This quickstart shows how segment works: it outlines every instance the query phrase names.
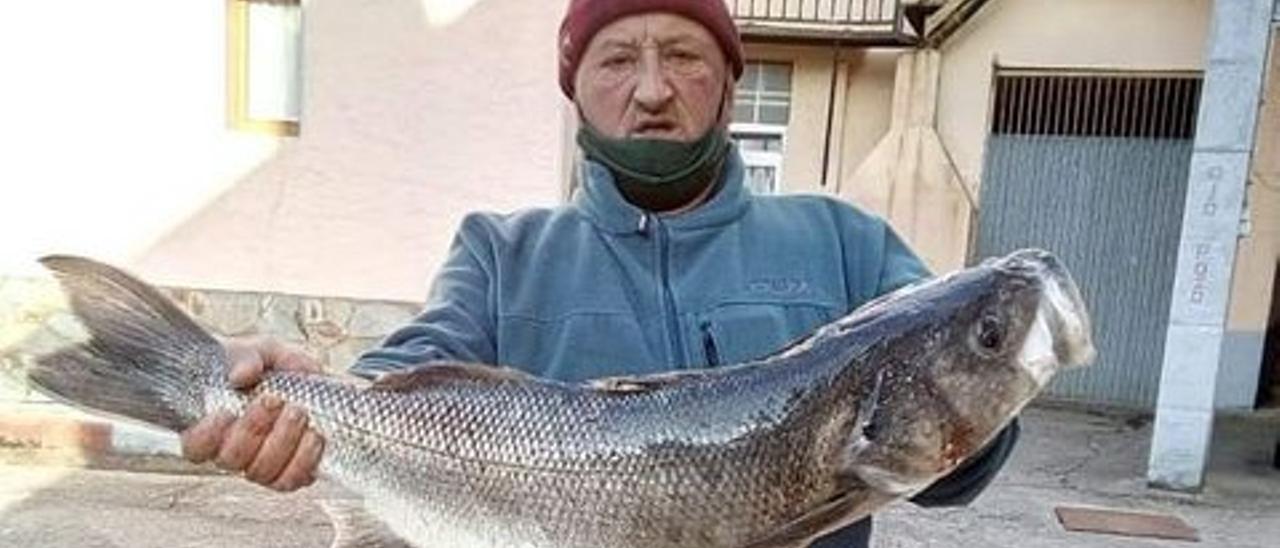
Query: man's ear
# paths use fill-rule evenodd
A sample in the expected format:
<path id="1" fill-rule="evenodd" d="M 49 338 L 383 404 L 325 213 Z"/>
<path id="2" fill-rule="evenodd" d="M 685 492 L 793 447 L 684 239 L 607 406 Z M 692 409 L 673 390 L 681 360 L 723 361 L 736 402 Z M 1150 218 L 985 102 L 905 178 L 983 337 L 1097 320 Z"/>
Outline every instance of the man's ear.
<path id="1" fill-rule="evenodd" d="M 727 131 L 728 128 L 732 121 L 732 117 L 736 92 L 736 80 L 728 73 L 725 79 L 725 86 L 720 103 L 720 108 L 718 124 Z"/>

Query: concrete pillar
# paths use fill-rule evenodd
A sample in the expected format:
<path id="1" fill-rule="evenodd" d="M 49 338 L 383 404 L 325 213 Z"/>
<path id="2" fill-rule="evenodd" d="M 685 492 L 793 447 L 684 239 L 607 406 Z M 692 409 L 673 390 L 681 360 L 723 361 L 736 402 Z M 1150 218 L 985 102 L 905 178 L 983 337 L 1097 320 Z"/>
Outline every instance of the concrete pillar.
<path id="1" fill-rule="evenodd" d="M 1205 77 L 1187 196 L 1161 379 L 1147 480 L 1154 486 L 1178 490 L 1196 490 L 1202 485 L 1212 434 L 1215 386 L 1218 375 L 1232 273 L 1240 231 L 1244 195 L 1254 143 L 1262 83 L 1275 7 L 1275 0 L 1216 0 L 1207 50 Z"/>

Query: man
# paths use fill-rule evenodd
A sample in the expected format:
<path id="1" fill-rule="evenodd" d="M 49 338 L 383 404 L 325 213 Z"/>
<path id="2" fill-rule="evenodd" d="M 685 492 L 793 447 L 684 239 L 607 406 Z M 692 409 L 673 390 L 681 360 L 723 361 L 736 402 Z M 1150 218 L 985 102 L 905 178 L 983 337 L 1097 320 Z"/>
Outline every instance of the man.
<path id="1" fill-rule="evenodd" d="M 563 23 L 560 38 L 560 85 L 581 113 L 579 144 L 586 157 L 578 172 L 581 187 L 570 205 L 506 215 L 473 214 L 464 221 L 421 315 L 357 361 L 351 372 L 365 376 L 441 360 L 500 364 L 567 381 L 695 367 L 713 367 L 760 357 L 881 294 L 928 275 L 920 261 L 883 222 L 839 201 L 818 196 L 754 197 L 744 189 L 742 159 L 727 137 L 735 82 L 744 67 L 737 30 L 722 0 L 573 0 Z M 311 483 L 323 442 L 307 428 L 304 413 L 260 398 L 240 420 L 212 416 L 183 435 L 185 454 L 194 461 L 212 460 L 259 483 L 286 491 Z M 1016 439 L 1016 425 L 969 463 L 914 499 L 924 505 L 968 503 L 993 477 Z M 249 387 L 268 368 L 318 370 L 314 363 L 272 341 L 230 341 L 226 346 L 235 363 L 232 382 Z M 871 520 L 864 520 L 815 543 L 820 547 L 867 547 Z"/>

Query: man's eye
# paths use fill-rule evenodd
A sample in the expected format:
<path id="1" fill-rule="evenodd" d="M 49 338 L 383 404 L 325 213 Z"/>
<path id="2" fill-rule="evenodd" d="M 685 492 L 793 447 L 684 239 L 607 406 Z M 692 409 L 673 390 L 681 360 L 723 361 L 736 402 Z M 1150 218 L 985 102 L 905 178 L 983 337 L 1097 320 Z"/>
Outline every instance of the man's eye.
<path id="1" fill-rule="evenodd" d="M 673 50 L 667 53 L 668 60 L 669 59 L 681 62 L 691 62 L 699 59 L 698 55 L 692 52 L 684 50 Z"/>
<path id="2" fill-rule="evenodd" d="M 623 68 L 632 64 L 633 60 L 630 56 L 621 56 L 615 56 L 607 57 L 602 63 L 603 66 L 607 68 Z"/>

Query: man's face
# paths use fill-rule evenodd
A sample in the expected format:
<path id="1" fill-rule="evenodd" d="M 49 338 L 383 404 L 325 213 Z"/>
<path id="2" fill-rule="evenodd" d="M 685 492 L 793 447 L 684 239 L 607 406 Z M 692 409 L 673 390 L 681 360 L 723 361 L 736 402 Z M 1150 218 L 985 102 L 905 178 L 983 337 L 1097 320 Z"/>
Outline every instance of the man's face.
<path id="1" fill-rule="evenodd" d="M 716 41 L 709 31 L 691 19 L 667 13 L 648 13 L 621 18 L 600 30 L 593 38 L 584 53 L 575 81 L 576 101 L 585 120 L 598 131 L 611 138 L 657 138 L 684 141 L 695 141 L 720 120 L 721 108 L 729 108 L 731 93 L 726 60 Z"/>

